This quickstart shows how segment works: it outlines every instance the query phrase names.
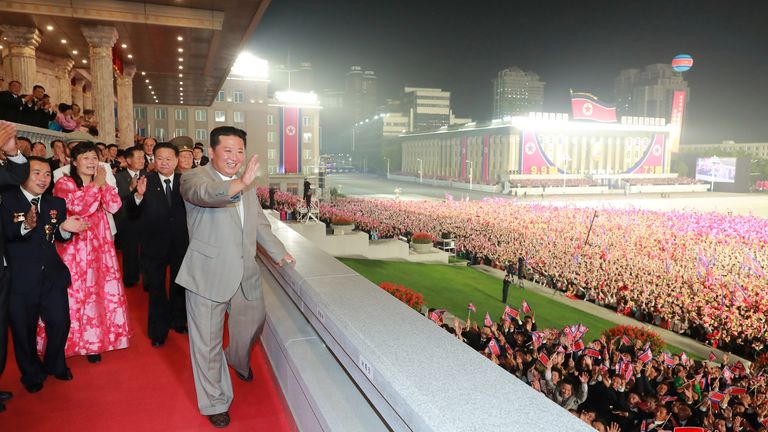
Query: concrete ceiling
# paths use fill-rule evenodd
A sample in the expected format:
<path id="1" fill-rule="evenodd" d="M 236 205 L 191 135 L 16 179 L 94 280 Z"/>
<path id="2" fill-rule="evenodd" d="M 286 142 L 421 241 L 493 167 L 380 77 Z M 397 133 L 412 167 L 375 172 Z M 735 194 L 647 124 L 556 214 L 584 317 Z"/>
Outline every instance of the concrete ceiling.
<path id="1" fill-rule="evenodd" d="M 88 68 L 88 45 L 80 30 L 83 25 L 113 25 L 118 31 L 117 52 L 124 64 L 135 64 L 137 72 L 134 81 L 134 103 L 152 104 L 156 95 L 159 104 L 178 104 L 183 96 L 183 104 L 207 106 L 211 104 L 227 76 L 236 58 L 262 18 L 270 0 L 159 0 L 137 1 L 87 0 L 0 0 L 0 24 L 37 27 L 42 37 L 37 51 L 53 56 L 70 58 L 75 61 L 75 68 Z"/>

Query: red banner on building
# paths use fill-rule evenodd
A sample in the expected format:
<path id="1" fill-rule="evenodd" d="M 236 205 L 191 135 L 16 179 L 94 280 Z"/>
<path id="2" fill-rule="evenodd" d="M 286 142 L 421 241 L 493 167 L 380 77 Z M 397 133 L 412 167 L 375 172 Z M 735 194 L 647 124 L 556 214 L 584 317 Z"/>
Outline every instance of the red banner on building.
<path id="1" fill-rule="evenodd" d="M 461 179 L 467 179 L 467 149 L 468 145 L 466 136 L 462 136 L 460 143 L 460 167 Z"/>
<path id="2" fill-rule="evenodd" d="M 282 121 L 280 155 L 280 172 L 285 174 L 292 173 L 299 173 L 300 167 L 300 145 L 299 108 L 295 107 L 282 107 Z"/>
<path id="3" fill-rule="evenodd" d="M 616 108 L 608 105 L 600 101 L 592 95 L 587 93 L 573 93 L 571 99 L 573 120 L 587 120 L 601 122 L 617 122 L 616 112 Z"/>
<path id="4" fill-rule="evenodd" d="M 677 125 L 679 129 L 682 125 L 682 122 L 686 95 L 685 91 L 680 90 L 676 90 L 673 94 L 673 99 L 670 119 L 670 123 Z"/>
<path id="5" fill-rule="evenodd" d="M 483 137 L 482 158 L 482 181 L 485 185 L 489 183 L 489 135 L 485 134 Z"/>
<path id="6" fill-rule="evenodd" d="M 555 174 L 558 172 L 554 165 L 544 154 L 538 142 L 535 132 L 525 131 L 522 134 L 522 141 L 520 145 L 520 174 Z"/>
<path id="7" fill-rule="evenodd" d="M 625 173 L 630 174 L 660 174 L 664 172 L 665 162 L 665 134 L 655 134 L 652 142 L 645 151 L 641 159 Z"/>

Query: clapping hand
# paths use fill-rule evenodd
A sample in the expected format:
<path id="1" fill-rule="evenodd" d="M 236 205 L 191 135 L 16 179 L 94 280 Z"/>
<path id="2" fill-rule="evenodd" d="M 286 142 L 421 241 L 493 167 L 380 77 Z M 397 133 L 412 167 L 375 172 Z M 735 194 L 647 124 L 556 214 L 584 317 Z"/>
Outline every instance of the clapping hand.
<path id="1" fill-rule="evenodd" d="M 32 205 L 25 216 L 24 225 L 25 229 L 30 230 L 35 229 L 37 222 L 37 210 L 35 205 Z"/>
<path id="2" fill-rule="evenodd" d="M 142 198 L 146 191 L 147 185 L 147 177 L 145 176 L 141 176 L 136 182 L 136 186 L 135 192 L 138 198 Z"/>
<path id="3" fill-rule="evenodd" d="M 2 151 L 7 155 L 16 155 L 18 151 L 16 144 L 16 128 L 14 124 L 9 122 L 4 121 L 0 121 L 0 145 L 2 145 Z"/>
<path id="4" fill-rule="evenodd" d="M 104 167 L 100 164 L 97 167 L 95 176 L 94 177 L 94 182 L 97 186 L 101 187 L 102 186 L 106 183 L 106 171 Z"/>
<path id="5" fill-rule="evenodd" d="M 89 228 L 90 224 L 84 219 L 80 216 L 74 215 L 66 219 L 61 225 L 61 229 L 73 233 L 78 233 L 83 231 Z"/>

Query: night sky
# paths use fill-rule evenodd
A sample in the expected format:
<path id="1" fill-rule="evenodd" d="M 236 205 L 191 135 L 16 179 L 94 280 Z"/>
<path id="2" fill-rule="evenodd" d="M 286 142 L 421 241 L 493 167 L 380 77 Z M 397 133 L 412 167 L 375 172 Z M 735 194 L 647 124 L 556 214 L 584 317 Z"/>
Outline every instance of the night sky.
<path id="1" fill-rule="evenodd" d="M 306 61 L 313 63 L 315 90 L 344 88 L 344 77 L 351 64 L 377 72 L 380 98 L 398 98 L 404 85 L 438 87 L 452 92 L 452 108 L 457 116 L 483 120 L 492 117 L 492 80 L 499 71 L 511 65 L 536 72 L 546 82 L 544 111 L 569 112 L 568 89 L 590 91 L 608 102 L 614 102 L 613 81 L 620 70 L 655 63 L 669 63 L 676 53 L 692 54 L 695 64 L 686 75 L 691 90 L 683 141 L 690 143 L 714 143 L 728 138 L 741 142 L 768 142 L 768 1 L 705 0 L 623 1 L 459 1 L 273 0 L 248 47 L 253 53 L 276 63 L 285 63 L 289 54 L 293 65 Z"/>

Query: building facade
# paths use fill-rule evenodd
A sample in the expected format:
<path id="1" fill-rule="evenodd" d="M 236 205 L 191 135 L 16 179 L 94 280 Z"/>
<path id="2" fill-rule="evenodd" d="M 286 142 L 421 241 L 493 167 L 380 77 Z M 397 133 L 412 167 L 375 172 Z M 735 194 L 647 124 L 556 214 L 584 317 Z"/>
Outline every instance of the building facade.
<path id="1" fill-rule="evenodd" d="M 530 112 L 542 112 L 545 81 L 541 81 L 539 76 L 535 73 L 530 71 L 526 72 L 516 67 L 511 67 L 499 72 L 497 76 L 493 81 L 494 88 L 493 111 L 493 118 L 499 119 L 508 116 L 526 115 Z"/>
<path id="2" fill-rule="evenodd" d="M 434 132 L 409 134 L 401 137 L 402 153 L 402 172 L 418 175 L 420 169 L 425 177 L 455 180 L 469 182 L 470 175 L 474 184 L 493 184 L 507 180 L 511 175 L 604 174 L 669 174 L 671 150 L 668 141 L 674 127 L 659 118 L 622 118 L 622 123 L 608 124 L 569 121 L 566 113 L 533 113 L 526 117 L 513 117 L 507 120 L 496 120 L 484 125 L 470 124 Z"/>
<path id="3" fill-rule="evenodd" d="M 225 82 L 211 106 L 161 105 L 135 105 L 134 112 L 137 136 L 153 136 L 159 141 L 167 141 L 174 137 L 186 135 L 208 148 L 210 131 L 216 127 L 230 125 L 245 130 L 247 134 L 247 156 L 259 154 L 262 173 L 257 183 L 263 186 L 270 184 L 277 186 L 282 190 L 297 190 L 304 176 L 315 176 L 320 143 L 319 128 L 320 106 L 315 95 L 311 93 L 285 92 L 276 92 L 274 98 L 269 98 L 267 91 L 268 81 L 264 79 L 242 79 L 230 77 Z"/>
<path id="4" fill-rule="evenodd" d="M 734 141 L 724 141 L 718 144 L 697 144 L 681 145 L 680 151 L 688 153 L 715 153 L 719 152 L 736 153 L 742 153 L 752 158 L 763 159 L 768 159 L 768 142 L 760 143 L 738 143 Z"/>
<path id="5" fill-rule="evenodd" d="M 438 88 L 427 88 L 405 87 L 401 105 L 403 114 L 409 116 L 410 131 L 425 131 L 436 130 L 443 126 L 449 125 L 451 116 L 450 92 L 444 91 Z"/>
<path id="6" fill-rule="evenodd" d="M 345 83 L 344 107 L 350 124 L 358 122 L 375 114 L 378 107 L 378 80 L 374 71 L 366 70 L 365 72 L 361 66 L 351 66 L 347 74 Z"/>
<path id="7" fill-rule="evenodd" d="M 651 64 L 642 69 L 630 69 L 622 70 L 614 82 L 617 110 L 619 115 L 666 118 L 669 122 L 671 116 L 673 101 L 673 95 L 675 91 L 684 91 L 686 95 L 686 103 L 690 91 L 687 83 L 680 72 L 674 72 L 670 64 Z"/>

